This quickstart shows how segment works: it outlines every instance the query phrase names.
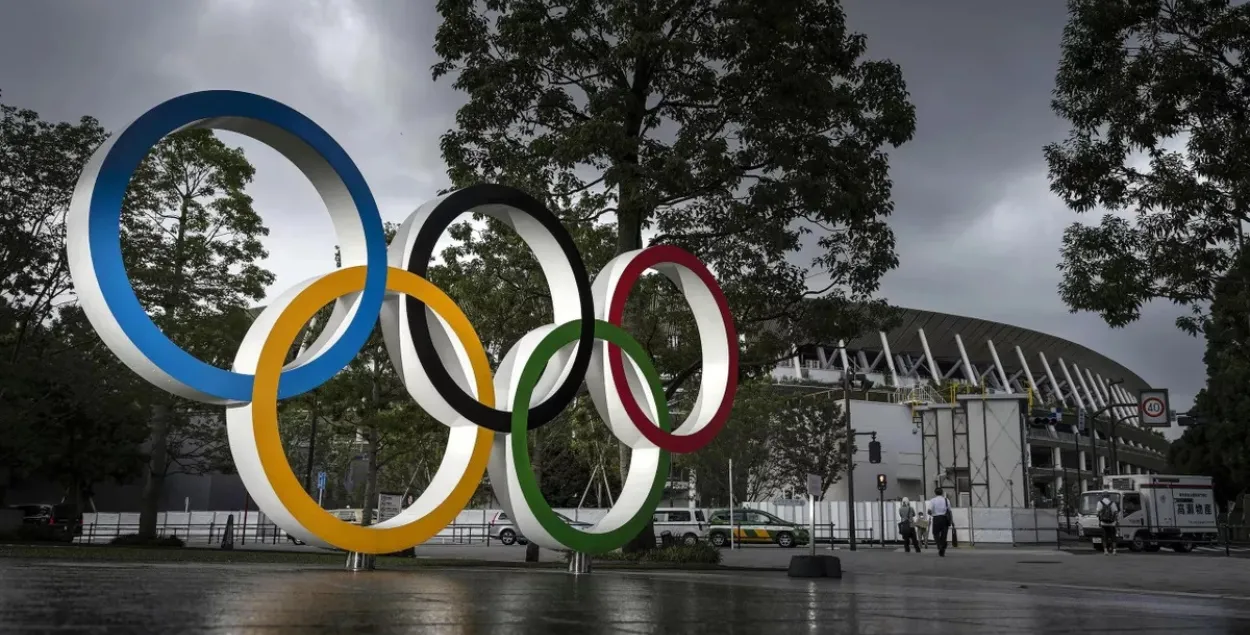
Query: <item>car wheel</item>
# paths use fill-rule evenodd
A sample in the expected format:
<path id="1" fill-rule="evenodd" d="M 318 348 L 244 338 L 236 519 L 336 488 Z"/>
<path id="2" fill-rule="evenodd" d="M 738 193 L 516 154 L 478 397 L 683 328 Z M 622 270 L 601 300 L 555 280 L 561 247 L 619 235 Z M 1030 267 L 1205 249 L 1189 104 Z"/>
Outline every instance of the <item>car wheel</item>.
<path id="1" fill-rule="evenodd" d="M 712 545 L 719 548 L 728 545 L 728 538 L 726 534 L 722 532 L 715 532 L 711 534 L 710 539 Z"/>
<path id="2" fill-rule="evenodd" d="M 1174 551 L 1177 553 L 1188 553 L 1192 551 L 1194 547 L 1193 542 L 1186 540 L 1176 543 L 1173 546 Z"/>
<path id="3" fill-rule="evenodd" d="M 682 544 L 686 546 L 694 546 L 698 544 L 699 540 L 697 535 L 692 533 L 688 533 L 683 535 L 682 540 Z"/>
<path id="4" fill-rule="evenodd" d="M 1134 535 L 1133 539 L 1129 542 L 1129 548 L 1131 552 L 1139 553 L 1144 551 L 1146 547 L 1145 534 L 1139 533 Z"/>
<path id="5" fill-rule="evenodd" d="M 796 546 L 793 535 L 788 532 L 782 532 L 777 536 L 776 541 L 778 545 L 784 548 L 792 548 Z"/>
<path id="6" fill-rule="evenodd" d="M 500 530 L 499 539 L 501 543 L 507 546 L 515 544 L 516 540 L 515 532 L 509 529 Z"/>

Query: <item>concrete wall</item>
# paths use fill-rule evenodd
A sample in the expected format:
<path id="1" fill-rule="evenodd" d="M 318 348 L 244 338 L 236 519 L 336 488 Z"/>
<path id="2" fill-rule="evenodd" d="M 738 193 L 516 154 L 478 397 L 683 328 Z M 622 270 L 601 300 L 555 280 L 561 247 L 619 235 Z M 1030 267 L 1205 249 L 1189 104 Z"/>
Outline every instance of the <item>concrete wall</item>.
<path id="1" fill-rule="evenodd" d="M 1025 476 L 1025 457 L 1022 453 L 1020 409 L 1025 395 L 989 395 L 987 396 L 960 396 L 958 400 L 967 417 L 967 430 L 969 466 L 971 485 L 970 493 L 972 507 L 997 508 L 1023 506 L 1025 493 L 1030 484 Z"/>
<path id="2" fill-rule="evenodd" d="M 869 437 L 863 435 L 857 439 L 856 469 L 854 475 L 856 500 L 863 501 L 877 500 L 880 494 L 877 488 L 877 474 L 887 474 L 886 501 L 907 497 L 915 500 L 922 496 L 920 461 L 921 453 L 921 437 L 918 428 L 912 423 L 912 410 L 908 405 L 852 400 L 850 406 L 852 427 L 858 432 L 875 432 L 882 447 L 882 463 L 869 464 Z M 827 499 L 845 501 L 847 497 L 845 477 L 824 492 Z"/>

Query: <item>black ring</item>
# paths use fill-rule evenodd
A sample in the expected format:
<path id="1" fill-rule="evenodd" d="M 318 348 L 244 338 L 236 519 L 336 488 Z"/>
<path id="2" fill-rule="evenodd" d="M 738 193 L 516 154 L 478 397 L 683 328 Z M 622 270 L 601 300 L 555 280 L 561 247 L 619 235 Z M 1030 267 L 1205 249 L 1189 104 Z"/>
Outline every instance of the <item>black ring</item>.
<path id="1" fill-rule="evenodd" d="M 481 184 L 467 187 L 450 194 L 432 210 L 418 232 L 407 265 L 408 272 L 425 277 L 437 241 L 448 227 L 462 214 L 480 206 L 504 205 L 526 214 L 541 224 L 561 248 L 571 268 L 581 306 L 581 330 L 570 373 L 564 383 L 546 400 L 531 408 L 528 417 L 528 430 L 536 429 L 557 417 L 576 396 L 587 373 L 594 343 L 594 305 L 589 276 L 572 237 L 556 215 L 540 202 L 521 190 L 501 185 Z M 511 430 L 511 412 L 486 406 L 463 390 L 450 376 L 436 350 L 430 334 L 425 304 L 412 296 L 406 296 L 409 329 L 416 354 L 432 386 L 455 411 L 474 424 L 493 431 L 506 433 Z M 552 289 L 553 295 L 564 290 Z"/>

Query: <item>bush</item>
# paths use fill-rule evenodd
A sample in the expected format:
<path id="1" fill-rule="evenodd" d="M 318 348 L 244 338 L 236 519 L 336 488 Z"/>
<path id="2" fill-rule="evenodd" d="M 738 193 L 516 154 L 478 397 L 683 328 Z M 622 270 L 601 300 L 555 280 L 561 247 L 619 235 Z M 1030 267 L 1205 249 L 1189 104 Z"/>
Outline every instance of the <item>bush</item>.
<path id="1" fill-rule="evenodd" d="M 120 546 L 157 547 L 184 547 L 184 541 L 176 536 L 161 536 L 154 538 L 143 538 L 136 534 L 127 534 L 125 535 L 119 535 L 110 541 L 109 545 Z"/>
<path id="2" fill-rule="evenodd" d="M 59 526 L 49 525 L 23 524 L 18 527 L 12 535 L 16 540 L 24 542 L 72 542 L 74 536 L 67 528 Z"/>
<path id="3" fill-rule="evenodd" d="M 615 551 L 594 555 L 592 559 L 600 561 L 643 563 L 703 564 L 718 565 L 721 561 L 722 553 L 720 549 L 704 543 L 700 543 L 692 546 L 677 545 L 637 552 L 629 552 Z M 572 557 L 570 552 L 566 556 L 566 561 Z"/>

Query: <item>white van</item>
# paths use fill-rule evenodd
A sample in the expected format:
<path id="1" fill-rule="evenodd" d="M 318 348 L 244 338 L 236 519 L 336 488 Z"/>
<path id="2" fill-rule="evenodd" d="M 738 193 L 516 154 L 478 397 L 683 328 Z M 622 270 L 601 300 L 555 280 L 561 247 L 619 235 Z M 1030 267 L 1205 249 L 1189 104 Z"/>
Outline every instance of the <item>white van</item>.
<path id="1" fill-rule="evenodd" d="M 1126 544 L 1131 551 L 1157 552 L 1166 545 L 1179 553 L 1190 552 L 1195 545 L 1211 544 L 1217 540 L 1217 510 L 1211 478 L 1204 476 L 1133 475 L 1104 476 L 1102 489 L 1083 493 L 1078 510 L 1082 540 L 1090 540 L 1096 550 L 1103 550 L 1103 535 L 1096 513 L 1098 502 L 1106 496 L 1118 505 L 1121 513 L 1118 525 L 1118 544 Z"/>
<path id="2" fill-rule="evenodd" d="M 682 544 L 692 546 L 699 542 L 701 533 L 707 528 L 706 514 L 704 510 L 696 508 L 660 508 L 654 513 L 653 518 L 657 540 L 667 531 L 678 541 Z"/>

